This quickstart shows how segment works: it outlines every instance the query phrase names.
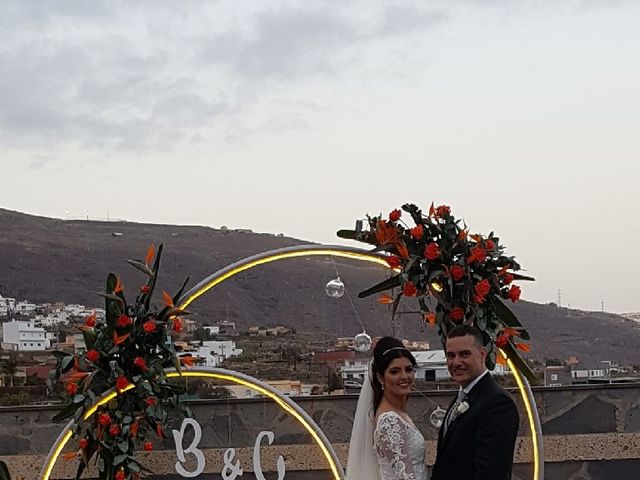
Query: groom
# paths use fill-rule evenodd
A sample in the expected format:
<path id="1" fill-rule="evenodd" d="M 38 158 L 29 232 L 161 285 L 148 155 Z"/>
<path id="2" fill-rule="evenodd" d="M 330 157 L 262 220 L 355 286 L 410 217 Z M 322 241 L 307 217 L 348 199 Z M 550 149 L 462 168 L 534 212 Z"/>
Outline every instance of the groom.
<path id="1" fill-rule="evenodd" d="M 449 408 L 439 432 L 437 454 L 432 474 L 432 480 L 511 480 L 512 460 L 519 423 L 519 416 L 514 402 L 508 393 L 494 381 L 485 366 L 486 350 L 482 333 L 474 327 L 466 325 L 455 327 L 449 334 L 445 343 L 447 365 L 452 378 L 460 387 L 458 398 Z"/>

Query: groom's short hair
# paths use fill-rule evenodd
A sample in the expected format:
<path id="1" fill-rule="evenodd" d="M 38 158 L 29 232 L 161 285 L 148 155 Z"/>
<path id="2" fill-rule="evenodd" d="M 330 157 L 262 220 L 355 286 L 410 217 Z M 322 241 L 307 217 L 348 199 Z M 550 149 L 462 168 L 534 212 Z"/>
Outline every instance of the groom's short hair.
<path id="1" fill-rule="evenodd" d="M 475 343 L 479 348 L 483 347 L 485 343 L 483 335 L 481 331 L 475 327 L 470 325 L 463 324 L 455 327 L 447 334 L 447 338 L 461 337 L 469 335 L 473 337 Z"/>

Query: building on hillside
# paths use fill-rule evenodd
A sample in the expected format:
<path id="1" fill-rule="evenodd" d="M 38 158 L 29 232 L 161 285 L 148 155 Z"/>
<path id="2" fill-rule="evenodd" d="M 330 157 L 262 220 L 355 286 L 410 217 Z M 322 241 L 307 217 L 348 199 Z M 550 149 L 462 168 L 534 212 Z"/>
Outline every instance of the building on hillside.
<path id="1" fill-rule="evenodd" d="M 0 317 L 7 317 L 15 310 L 16 300 L 13 298 L 4 297 L 0 294 Z"/>
<path id="2" fill-rule="evenodd" d="M 28 302 L 26 301 L 19 302 L 15 304 L 15 313 L 22 315 L 27 316 L 35 314 L 37 306 L 36 304 Z"/>
<path id="3" fill-rule="evenodd" d="M 573 384 L 610 383 L 610 370 L 611 362 L 606 361 L 602 362 L 582 362 L 579 364 L 572 367 L 571 372 Z"/>
<path id="4" fill-rule="evenodd" d="M 299 396 L 303 394 L 303 386 L 300 380 L 288 380 L 265 380 L 264 382 L 275 388 L 285 395 L 290 396 Z M 261 397 L 260 393 L 253 389 L 242 385 L 228 385 L 224 387 L 231 393 L 231 395 L 236 398 L 250 398 Z"/>
<path id="5" fill-rule="evenodd" d="M 335 368 L 347 361 L 355 361 L 356 357 L 356 352 L 353 350 L 334 350 L 328 351 L 314 352 L 313 361 L 314 364 L 319 364 L 326 365 L 331 368 Z"/>
<path id="6" fill-rule="evenodd" d="M 430 343 L 427 341 L 415 340 L 411 340 L 403 339 L 403 344 L 405 348 L 411 351 L 424 351 L 430 349 Z"/>
<path id="7" fill-rule="evenodd" d="M 367 371 L 370 363 L 368 359 L 357 359 L 353 360 L 347 360 L 342 363 L 340 367 L 340 374 L 345 393 L 354 393 L 359 391 L 362 386 Z"/>
<path id="8" fill-rule="evenodd" d="M 208 334 L 212 336 L 217 335 L 221 332 L 219 326 L 215 325 L 203 325 L 202 327 Z"/>
<path id="9" fill-rule="evenodd" d="M 570 366 L 566 366 L 548 366 L 544 368 L 544 386 L 555 386 L 572 385 L 572 374 Z"/>
<path id="10" fill-rule="evenodd" d="M 238 356 L 242 354 L 244 350 L 236 348 L 236 343 L 232 340 L 209 340 L 211 341 L 195 342 L 196 346 L 205 347 L 209 348 L 211 353 L 221 357 L 224 360 L 234 356 Z"/>
<path id="11" fill-rule="evenodd" d="M 9 349 L 20 351 L 43 351 L 48 347 L 44 328 L 35 326 L 33 322 L 29 321 L 14 321 L 3 323 L 3 343 Z"/>
<path id="12" fill-rule="evenodd" d="M 429 350 L 425 351 L 414 351 L 412 353 L 415 358 L 417 363 L 416 372 L 416 381 L 436 381 L 449 379 L 450 375 L 448 371 L 445 354 L 444 350 Z"/>

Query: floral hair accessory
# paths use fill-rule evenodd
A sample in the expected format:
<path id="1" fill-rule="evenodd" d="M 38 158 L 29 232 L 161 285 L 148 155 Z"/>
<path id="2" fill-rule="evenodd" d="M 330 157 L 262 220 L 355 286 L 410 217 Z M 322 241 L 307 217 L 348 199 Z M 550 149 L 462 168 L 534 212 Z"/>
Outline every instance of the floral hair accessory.
<path id="1" fill-rule="evenodd" d="M 401 209 L 395 209 L 386 217 L 376 216 L 357 221 L 355 230 L 342 230 L 337 233 L 339 237 L 368 243 L 374 246 L 373 252 L 385 252 L 386 261 L 396 274 L 359 294 L 360 298 L 392 289 L 393 295 L 382 295 L 379 303 L 390 304 L 394 317 L 402 297 L 417 297 L 422 319 L 431 326 L 437 326 L 443 345 L 449 332 L 456 326 L 462 324 L 473 325 L 483 333 L 487 350 L 486 365 L 492 371 L 496 363 L 503 361 L 499 348 L 530 381 L 535 381 L 535 376 L 518 351 L 530 351 L 530 345 L 522 342 L 531 338 L 505 302 L 516 302 L 520 299 L 521 288 L 511 282 L 535 279 L 518 273 L 521 268 L 513 256 L 507 256 L 499 238 L 492 232 L 488 235 L 471 234 L 467 225 L 454 217 L 449 206 L 430 207 L 428 214 L 424 214 L 415 204 L 404 204 Z M 407 225 L 410 220 L 415 225 Z"/>

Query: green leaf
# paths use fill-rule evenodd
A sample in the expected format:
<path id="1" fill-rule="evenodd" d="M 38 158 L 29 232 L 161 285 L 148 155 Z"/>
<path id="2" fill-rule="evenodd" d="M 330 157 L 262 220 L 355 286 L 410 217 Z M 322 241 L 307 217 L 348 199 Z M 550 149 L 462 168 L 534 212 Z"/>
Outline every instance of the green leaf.
<path id="1" fill-rule="evenodd" d="M 73 401 L 74 404 L 80 403 L 84 401 L 85 397 L 85 396 L 81 394 L 77 394 L 79 395 L 74 396 Z"/>
<path id="2" fill-rule="evenodd" d="M 67 355 L 62 359 L 61 364 L 61 368 L 62 372 L 65 372 L 71 368 L 74 357 L 73 355 Z"/>
<path id="3" fill-rule="evenodd" d="M 119 450 L 125 453 L 127 453 L 129 450 L 129 442 L 126 440 L 119 442 L 118 445 Z"/>
<path id="4" fill-rule="evenodd" d="M 125 260 L 131 265 L 146 274 L 150 277 L 154 276 L 153 275 L 153 271 L 145 264 L 139 261 L 130 259 Z"/>
<path id="5" fill-rule="evenodd" d="M 128 457 L 128 456 L 125 452 L 125 454 L 118 455 L 114 458 L 113 463 L 114 466 L 117 466 L 124 462 Z"/>
<path id="6" fill-rule="evenodd" d="M 397 287 L 401 284 L 401 275 L 397 275 L 377 284 L 370 288 L 363 291 L 358 294 L 358 298 L 364 298 L 373 294 L 377 293 Z"/>

